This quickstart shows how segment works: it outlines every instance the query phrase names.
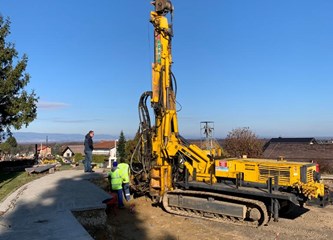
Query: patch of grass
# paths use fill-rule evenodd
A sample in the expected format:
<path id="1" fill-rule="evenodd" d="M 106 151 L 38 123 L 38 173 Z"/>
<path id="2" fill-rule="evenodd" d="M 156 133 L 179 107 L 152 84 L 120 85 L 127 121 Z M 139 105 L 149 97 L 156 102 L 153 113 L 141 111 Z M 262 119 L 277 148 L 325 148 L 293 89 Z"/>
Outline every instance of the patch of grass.
<path id="1" fill-rule="evenodd" d="M 67 170 L 71 170 L 74 168 L 69 164 L 63 164 L 58 168 L 56 169 L 60 171 Z"/>
<path id="2" fill-rule="evenodd" d="M 45 173 L 36 174 L 32 174 L 30 175 L 26 172 L 6 172 L 0 171 L 0 202 L 4 200 L 7 196 L 25 184 L 34 180 L 42 177 L 49 173 L 48 172 L 47 170 Z M 82 164 L 74 168 L 69 164 L 64 164 L 57 168 L 57 171 L 71 170 L 73 169 L 78 170 L 82 170 L 83 168 Z"/>
<path id="3" fill-rule="evenodd" d="M 44 176 L 44 174 L 34 175 L 29 176 L 28 173 L 24 172 L 0 172 L 0 201 L 1 201 L 11 193 L 18 189 L 20 187 L 27 183 L 32 181 L 43 176 Z"/>
<path id="4" fill-rule="evenodd" d="M 107 159 L 108 161 L 108 157 L 103 155 L 93 155 L 92 161 L 95 163 L 104 163 Z"/>

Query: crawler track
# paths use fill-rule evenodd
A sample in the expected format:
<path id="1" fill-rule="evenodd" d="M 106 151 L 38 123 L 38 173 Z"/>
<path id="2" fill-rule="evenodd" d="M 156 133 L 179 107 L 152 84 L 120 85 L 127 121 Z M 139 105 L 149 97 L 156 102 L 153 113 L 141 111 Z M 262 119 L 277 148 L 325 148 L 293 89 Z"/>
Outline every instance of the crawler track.
<path id="1" fill-rule="evenodd" d="M 268 215 L 267 209 L 264 203 L 260 201 L 238 197 L 215 193 L 209 192 L 196 191 L 188 190 L 177 190 L 166 193 L 163 198 L 163 206 L 167 212 L 183 216 L 200 218 L 207 219 L 214 221 L 231 223 L 239 225 L 245 225 L 254 227 L 258 227 L 262 225 L 266 225 L 270 219 Z M 234 204 L 235 205 L 239 204 L 240 205 L 246 207 L 246 217 L 239 217 L 231 216 L 220 211 L 219 212 L 215 212 L 211 210 L 206 211 L 201 209 L 177 205 L 169 205 L 169 199 L 171 195 L 181 197 L 191 197 L 195 199 L 212 199 L 215 201 Z M 210 204 L 208 200 L 206 204 Z"/>

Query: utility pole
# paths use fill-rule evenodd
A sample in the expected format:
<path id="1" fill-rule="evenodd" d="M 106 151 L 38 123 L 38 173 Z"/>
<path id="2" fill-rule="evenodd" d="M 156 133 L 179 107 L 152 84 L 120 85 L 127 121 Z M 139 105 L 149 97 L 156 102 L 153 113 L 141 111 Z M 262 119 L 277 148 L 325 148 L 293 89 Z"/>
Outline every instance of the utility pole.
<path id="1" fill-rule="evenodd" d="M 205 150 L 211 150 L 214 148 L 213 143 L 214 121 L 201 121 L 200 124 L 201 134 L 203 134 L 203 137 L 201 137 L 202 141 L 201 144 L 201 148 Z"/>

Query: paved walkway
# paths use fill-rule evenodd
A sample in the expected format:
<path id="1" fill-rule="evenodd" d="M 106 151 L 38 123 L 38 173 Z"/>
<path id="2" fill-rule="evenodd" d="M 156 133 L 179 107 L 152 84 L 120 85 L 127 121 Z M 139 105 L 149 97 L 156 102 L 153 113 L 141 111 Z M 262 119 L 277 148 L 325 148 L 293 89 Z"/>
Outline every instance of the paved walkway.
<path id="1" fill-rule="evenodd" d="M 49 174 L 39 179 L 33 181 L 25 185 L 12 194 L 4 201 L 0 203 L 0 212 L 6 212 L 0 218 L 0 240 L 32 239 L 30 240 L 48 239 L 83 239 L 92 239 L 89 235 L 72 214 L 70 210 L 78 210 L 104 208 L 103 200 L 109 197 L 108 194 L 90 182 L 89 179 L 99 177 L 100 173 L 82 173 L 84 171 L 72 170 L 60 171 L 53 174 Z"/>

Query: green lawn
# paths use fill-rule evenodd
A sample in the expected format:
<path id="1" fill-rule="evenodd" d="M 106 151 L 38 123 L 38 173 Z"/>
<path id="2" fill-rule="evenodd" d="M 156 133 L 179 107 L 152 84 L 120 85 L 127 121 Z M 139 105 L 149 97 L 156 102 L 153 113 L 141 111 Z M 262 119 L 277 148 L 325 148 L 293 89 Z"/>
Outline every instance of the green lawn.
<path id="1" fill-rule="evenodd" d="M 33 175 L 29 176 L 28 173 L 24 172 L 0 172 L 0 202 L 7 196 L 11 193 L 18 189 L 20 187 L 29 182 L 40 177 L 44 175 Z"/>
<path id="2" fill-rule="evenodd" d="M 28 175 L 28 173 L 24 172 L 1 172 L 0 170 L 0 202 L 4 200 L 7 196 L 25 184 L 39 178 L 43 176 L 48 173 L 34 174 Z M 59 171 L 72 169 L 73 168 L 69 165 L 63 165 L 58 169 L 57 170 Z"/>

